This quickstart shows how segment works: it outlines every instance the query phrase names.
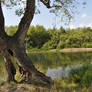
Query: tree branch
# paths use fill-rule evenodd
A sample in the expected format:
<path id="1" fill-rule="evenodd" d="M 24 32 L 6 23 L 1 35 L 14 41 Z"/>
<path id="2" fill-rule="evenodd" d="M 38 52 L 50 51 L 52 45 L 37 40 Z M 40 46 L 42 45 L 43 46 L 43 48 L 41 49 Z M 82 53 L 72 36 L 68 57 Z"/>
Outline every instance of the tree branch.
<path id="1" fill-rule="evenodd" d="M 6 35 L 5 31 L 5 27 L 4 24 L 5 26 L 4 20 L 4 16 L 2 11 L 1 0 L 0 1 L 0 37 L 5 37 Z"/>
<path id="2" fill-rule="evenodd" d="M 47 8 L 51 8 L 50 4 L 50 0 L 47 1 L 47 2 L 44 0 L 40 0 Z"/>
<path id="3" fill-rule="evenodd" d="M 62 6 L 58 5 L 52 5 L 54 6 L 50 6 L 50 8 L 62 8 Z"/>
<path id="4" fill-rule="evenodd" d="M 26 36 L 28 29 L 33 18 L 35 11 L 35 0 L 27 0 L 26 3 L 26 7 L 24 15 L 21 20 L 19 24 L 18 29 L 15 35 L 14 34 L 15 38 L 16 38 L 16 37 L 20 40 L 24 42 L 24 40 Z"/>
<path id="5" fill-rule="evenodd" d="M 50 4 L 50 0 L 47 1 L 47 2 L 44 0 L 39 0 L 48 8 L 61 8 L 63 7 L 59 5 L 55 5 L 51 6 Z"/>

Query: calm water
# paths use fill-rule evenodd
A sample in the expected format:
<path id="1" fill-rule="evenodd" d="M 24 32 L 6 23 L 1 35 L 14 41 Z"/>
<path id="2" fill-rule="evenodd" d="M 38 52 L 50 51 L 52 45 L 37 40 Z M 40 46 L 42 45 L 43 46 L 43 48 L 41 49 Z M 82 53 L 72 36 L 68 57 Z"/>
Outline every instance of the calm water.
<path id="1" fill-rule="evenodd" d="M 35 65 L 38 70 L 44 73 L 46 73 L 46 75 L 51 76 L 53 80 L 54 79 L 56 78 L 56 74 L 58 79 L 62 77 L 59 76 L 63 76 L 61 75 L 65 73 L 63 72 L 67 72 L 65 76 L 67 76 L 69 71 L 71 70 L 71 67 L 78 67 L 82 64 L 87 64 L 92 62 L 92 52 L 78 53 L 62 53 L 56 52 L 58 53 L 54 53 L 48 52 L 50 53 L 31 53 L 27 55 L 31 58 L 32 61 Z M 6 76 L 6 71 L 4 61 L 2 56 L 0 56 L 0 80 L 5 80 Z M 15 59 L 12 58 L 13 63 L 16 65 Z"/>

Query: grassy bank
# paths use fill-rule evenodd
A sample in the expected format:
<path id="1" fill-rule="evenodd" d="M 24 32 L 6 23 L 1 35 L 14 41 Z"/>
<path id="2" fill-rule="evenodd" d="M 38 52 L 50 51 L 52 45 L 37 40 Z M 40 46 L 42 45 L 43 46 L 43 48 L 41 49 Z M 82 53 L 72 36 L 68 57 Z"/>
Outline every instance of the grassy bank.
<path id="1" fill-rule="evenodd" d="M 75 87 L 75 84 L 71 83 L 73 84 L 66 84 L 62 83 L 64 84 L 61 83 L 62 86 L 60 86 L 59 82 L 56 83 L 55 81 L 56 85 L 55 83 L 51 88 L 41 87 L 39 87 L 35 85 L 29 84 L 18 84 L 12 83 L 8 84 L 8 83 L 5 84 L 0 86 L 0 92 L 92 92 L 92 86 L 91 86 L 88 88 L 83 87 L 85 88 L 78 87 Z"/>
<path id="2" fill-rule="evenodd" d="M 49 50 L 37 49 L 31 49 L 27 50 L 27 53 L 40 53 L 53 52 L 63 52 L 61 53 L 68 52 L 92 52 L 92 48 L 67 48 L 63 49 L 53 49 Z"/>

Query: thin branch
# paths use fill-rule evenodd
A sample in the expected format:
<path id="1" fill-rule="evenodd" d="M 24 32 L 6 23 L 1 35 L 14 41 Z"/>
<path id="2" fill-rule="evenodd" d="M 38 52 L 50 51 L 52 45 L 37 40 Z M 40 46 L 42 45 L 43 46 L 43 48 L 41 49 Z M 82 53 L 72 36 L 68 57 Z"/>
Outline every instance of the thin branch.
<path id="1" fill-rule="evenodd" d="M 50 5 L 50 0 L 47 1 L 49 2 L 47 2 L 44 0 L 40 0 L 47 8 L 51 8 Z"/>
<path id="2" fill-rule="evenodd" d="M 52 5 L 54 6 L 50 6 L 50 8 L 62 8 L 62 6 L 56 5 Z"/>
<path id="3" fill-rule="evenodd" d="M 50 0 L 47 1 L 47 2 L 44 0 L 39 0 L 48 8 L 62 8 L 62 6 L 58 5 L 56 5 L 50 6 Z"/>

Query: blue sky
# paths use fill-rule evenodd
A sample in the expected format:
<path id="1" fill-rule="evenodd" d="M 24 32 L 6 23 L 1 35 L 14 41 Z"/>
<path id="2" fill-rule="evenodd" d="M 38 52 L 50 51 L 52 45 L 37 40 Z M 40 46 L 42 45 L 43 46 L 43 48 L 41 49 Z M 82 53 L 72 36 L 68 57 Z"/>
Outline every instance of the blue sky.
<path id="1" fill-rule="evenodd" d="M 62 25 L 64 28 L 68 28 L 66 27 L 73 29 L 71 28 L 82 27 L 91 27 L 92 29 L 92 11 L 91 13 L 92 9 L 92 0 L 86 0 L 87 4 L 85 7 L 86 8 L 81 8 L 83 7 L 79 6 L 78 9 L 79 12 L 75 14 L 73 21 L 68 25 L 67 26 L 62 23 L 59 21 L 58 22 L 58 18 L 56 18 L 53 14 L 49 14 L 48 11 L 48 9 L 47 9 L 43 6 L 41 10 L 43 12 L 41 14 L 37 15 L 35 15 L 33 20 L 31 24 L 35 26 L 36 25 L 42 25 L 46 28 L 51 28 L 55 26 L 58 28 L 60 28 Z M 16 16 L 14 11 L 16 10 L 12 9 L 8 9 L 8 10 L 4 7 L 3 7 L 5 19 L 5 25 L 7 26 L 14 25 L 12 26 L 17 25 L 18 25 L 19 21 L 20 21 L 21 17 Z"/>

